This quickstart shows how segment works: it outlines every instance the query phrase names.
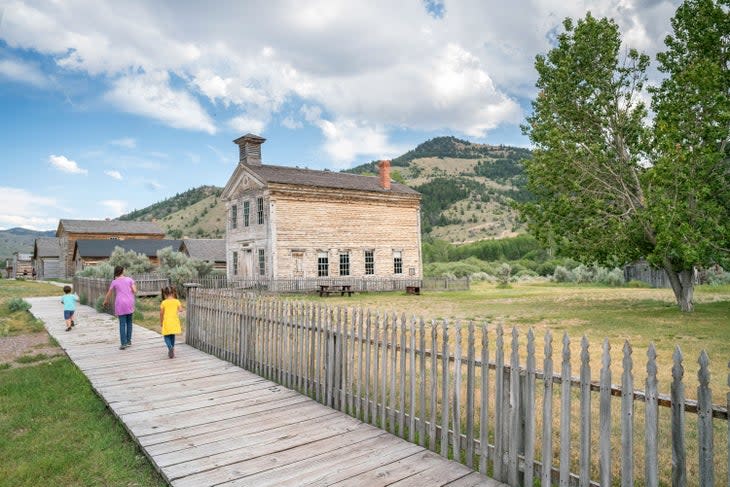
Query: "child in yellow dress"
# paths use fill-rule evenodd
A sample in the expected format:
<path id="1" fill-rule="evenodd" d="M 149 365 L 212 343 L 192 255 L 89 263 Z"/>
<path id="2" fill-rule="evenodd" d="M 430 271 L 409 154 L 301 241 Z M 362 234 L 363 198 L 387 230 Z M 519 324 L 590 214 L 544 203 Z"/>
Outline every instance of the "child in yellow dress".
<path id="1" fill-rule="evenodd" d="M 161 331 L 168 349 L 168 358 L 174 358 L 175 335 L 181 333 L 181 325 L 179 315 L 184 309 L 182 303 L 178 300 L 175 288 L 171 286 L 162 289 L 162 294 L 163 300 L 160 307 L 160 320 L 162 331 Z"/>

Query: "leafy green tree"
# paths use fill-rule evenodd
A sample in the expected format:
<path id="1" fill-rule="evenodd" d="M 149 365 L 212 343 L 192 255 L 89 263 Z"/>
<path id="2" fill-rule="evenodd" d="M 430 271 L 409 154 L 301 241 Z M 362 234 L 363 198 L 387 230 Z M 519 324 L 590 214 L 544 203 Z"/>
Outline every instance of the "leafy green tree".
<path id="1" fill-rule="evenodd" d="M 692 267 L 723 263 L 727 265 L 730 245 L 730 111 L 730 0 L 686 0 L 678 9 L 672 21 L 673 33 L 665 39 L 666 50 L 658 55 L 659 70 L 668 76 L 652 92 L 652 108 L 656 115 L 654 122 L 653 166 L 645 179 L 648 212 L 654 231 L 652 262 L 665 268 L 679 300 L 692 302 Z"/>
<path id="2" fill-rule="evenodd" d="M 622 51 L 620 31 L 614 21 L 587 16 L 576 23 L 567 18 L 556 47 L 547 54 L 536 57 L 539 94 L 533 105 L 534 110 L 523 129 L 535 145 L 532 159 L 523 160 L 528 177 L 528 187 L 535 199 L 520 205 L 531 232 L 542 242 L 582 261 L 614 265 L 624 263 L 643 256 L 664 268 L 670 278 L 678 305 L 684 312 L 693 310 L 691 273 L 694 266 L 712 262 L 721 250 L 709 251 L 710 246 L 700 243 L 706 238 L 726 247 L 728 230 L 720 228 L 709 232 L 700 226 L 685 238 L 682 228 L 693 224 L 682 207 L 692 208 L 696 216 L 708 212 L 727 221 L 727 197 L 717 197 L 727 193 L 727 118 L 717 117 L 722 111 L 728 117 L 727 53 L 724 58 L 716 54 L 728 51 L 727 13 L 723 23 L 719 14 L 701 22 L 681 21 L 684 7 L 697 13 L 699 4 L 718 6 L 712 0 L 688 2 L 680 8 L 673 22 L 676 39 L 687 39 L 689 30 L 715 26 L 714 41 L 723 47 L 696 55 L 712 57 L 725 69 L 724 81 L 708 82 L 697 71 L 694 76 L 686 76 L 693 64 L 669 60 L 682 58 L 682 49 L 690 49 L 689 43 L 666 39 L 670 54 L 660 55 L 660 62 L 670 78 L 656 92 L 654 107 L 657 113 L 654 131 L 644 121 L 648 112 L 641 98 L 650 59 L 634 50 Z M 679 158 L 676 149 L 687 144 L 680 117 L 691 118 L 694 110 L 695 123 L 718 127 L 709 159 L 724 167 L 724 179 L 714 182 L 716 193 L 710 195 L 705 181 L 695 180 L 692 148 L 686 147 Z M 705 94 L 683 109 L 683 89 Z M 706 81 L 721 91 L 712 98 L 703 86 Z M 714 103 L 724 104 L 722 110 L 704 112 L 704 106 Z M 702 198 L 692 194 L 691 187 L 699 187 Z M 684 30 L 680 35 L 675 33 L 680 25 Z M 678 83 L 681 88 L 668 89 Z"/>

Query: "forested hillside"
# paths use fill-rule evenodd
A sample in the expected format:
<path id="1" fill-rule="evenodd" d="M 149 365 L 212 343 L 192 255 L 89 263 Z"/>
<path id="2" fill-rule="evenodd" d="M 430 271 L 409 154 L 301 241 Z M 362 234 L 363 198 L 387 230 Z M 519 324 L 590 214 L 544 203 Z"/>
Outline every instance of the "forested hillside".
<path id="1" fill-rule="evenodd" d="M 472 242 L 487 238 L 502 238 L 517 235 L 525 229 L 512 205 L 516 201 L 525 201 L 529 196 L 525 188 L 525 179 L 520 161 L 530 156 L 530 151 L 523 148 L 477 144 L 451 137 L 437 137 L 392 160 L 392 178 L 413 188 L 422 193 L 422 230 L 426 238 L 446 240 L 453 243 Z M 149 207 L 131 212 L 119 219 L 157 221 L 172 238 L 189 237 L 218 238 L 225 234 L 225 209 L 218 199 L 222 189 L 214 186 L 201 186 L 176 195 Z M 358 174 L 377 174 L 377 160 L 346 171 Z"/>
<path id="2" fill-rule="evenodd" d="M 6 230 L 0 230 L 0 264 L 5 265 L 5 259 L 10 259 L 15 252 L 32 253 L 35 239 L 39 237 L 50 237 L 55 236 L 55 230 L 47 231 L 35 231 L 17 227 Z"/>

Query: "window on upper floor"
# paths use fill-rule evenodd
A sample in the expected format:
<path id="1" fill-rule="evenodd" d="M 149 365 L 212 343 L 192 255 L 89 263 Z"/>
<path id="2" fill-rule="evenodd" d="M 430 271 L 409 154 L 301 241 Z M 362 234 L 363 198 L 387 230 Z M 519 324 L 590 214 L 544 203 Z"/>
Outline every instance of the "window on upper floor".
<path id="1" fill-rule="evenodd" d="M 237 227 L 237 212 L 238 208 L 235 204 L 231 206 L 230 213 L 230 228 L 232 229 L 236 229 Z"/>
<path id="2" fill-rule="evenodd" d="M 263 197 L 259 197 L 258 199 L 257 197 L 257 218 L 258 224 L 264 224 L 264 201 Z"/>
<path id="3" fill-rule="evenodd" d="M 250 214 L 250 202 L 248 201 L 244 201 L 243 204 L 243 224 L 244 228 L 249 226 Z"/>

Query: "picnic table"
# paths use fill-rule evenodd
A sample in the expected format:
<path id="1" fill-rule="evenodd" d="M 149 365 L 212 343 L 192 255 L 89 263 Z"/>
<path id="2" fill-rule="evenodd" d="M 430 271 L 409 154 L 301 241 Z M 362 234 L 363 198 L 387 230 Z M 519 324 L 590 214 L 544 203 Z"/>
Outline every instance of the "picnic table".
<path id="1" fill-rule="evenodd" d="M 340 292 L 341 296 L 344 296 L 346 292 L 348 296 L 351 296 L 353 292 L 350 285 L 320 285 L 319 293 L 320 297 L 328 296 L 332 293 Z"/>

